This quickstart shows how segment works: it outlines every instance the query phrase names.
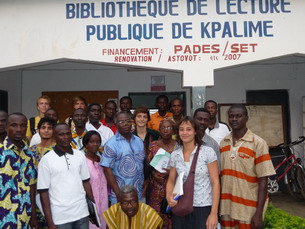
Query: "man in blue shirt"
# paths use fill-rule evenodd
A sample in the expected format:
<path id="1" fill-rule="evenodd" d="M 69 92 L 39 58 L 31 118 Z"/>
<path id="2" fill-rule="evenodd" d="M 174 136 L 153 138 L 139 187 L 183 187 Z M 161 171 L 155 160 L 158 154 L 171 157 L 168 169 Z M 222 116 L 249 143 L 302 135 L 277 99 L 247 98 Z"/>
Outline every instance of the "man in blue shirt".
<path id="1" fill-rule="evenodd" d="M 110 202 L 113 204 L 120 202 L 120 188 L 125 185 L 131 185 L 136 187 L 139 200 L 142 198 L 143 186 L 144 178 L 143 163 L 145 155 L 143 142 L 140 138 L 132 134 L 131 131 L 132 122 L 129 114 L 123 111 L 116 114 L 114 119 L 117 127 L 117 133 L 107 141 L 104 148 L 100 165 L 104 167 L 104 171 L 109 185 L 111 188 Z"/>

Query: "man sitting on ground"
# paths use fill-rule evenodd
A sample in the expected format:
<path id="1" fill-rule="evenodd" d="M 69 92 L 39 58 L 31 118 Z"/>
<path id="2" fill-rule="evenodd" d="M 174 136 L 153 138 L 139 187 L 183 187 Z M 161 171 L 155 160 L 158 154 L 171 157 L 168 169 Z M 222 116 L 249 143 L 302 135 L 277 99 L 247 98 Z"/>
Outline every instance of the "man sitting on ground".
<path id="1" fill-rule="evenodd" d="M 132 229 L 147 228 L 152 229 L 161 228 L 163 223 L 162 219 L 154 209 L 147 205 L 143 203 L 139 203 L 136 188 L 132 186 L 123 186 L 120 190 L 121 202 L 111 206 L 111 207 L 102 214 L 109 228 L 110 229 Z"/>

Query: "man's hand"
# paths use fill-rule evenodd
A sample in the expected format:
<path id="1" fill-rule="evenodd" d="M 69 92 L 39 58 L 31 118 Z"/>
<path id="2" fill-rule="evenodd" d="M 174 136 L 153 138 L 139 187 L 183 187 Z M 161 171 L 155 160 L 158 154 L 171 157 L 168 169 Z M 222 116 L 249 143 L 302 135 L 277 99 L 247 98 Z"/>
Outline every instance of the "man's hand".
<path id="1" fill-rule="evenodd" d="M 255 213 L 252 218 L 251 221 L 251 228 L 256 229 L 263 229 L 263 217 L 262 213 L 255 212 Z"/>
<path id="2" fill-rule="evenodd" d="M 34 229 L 34 228 L 38 229 L 38 222 L 36 216 L 37 215 L 33 216 L 32 216 L 29 223 L 32 229 L 33 228 Z"/>

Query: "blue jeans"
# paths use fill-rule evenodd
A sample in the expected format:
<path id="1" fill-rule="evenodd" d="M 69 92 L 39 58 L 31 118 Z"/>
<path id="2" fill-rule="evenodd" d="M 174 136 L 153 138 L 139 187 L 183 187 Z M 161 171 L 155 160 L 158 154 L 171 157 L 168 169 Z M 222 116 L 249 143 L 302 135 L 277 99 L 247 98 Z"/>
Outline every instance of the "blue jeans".
<path id="1" fill-rule="evenodd" d="M 57 225 L 56 224 L 57 229 L 88 229 L 89 227 L 89 218 L 87 217 L 83 217 L 85 218 L 82 218 L 76 221 L 68 223 Z"/>

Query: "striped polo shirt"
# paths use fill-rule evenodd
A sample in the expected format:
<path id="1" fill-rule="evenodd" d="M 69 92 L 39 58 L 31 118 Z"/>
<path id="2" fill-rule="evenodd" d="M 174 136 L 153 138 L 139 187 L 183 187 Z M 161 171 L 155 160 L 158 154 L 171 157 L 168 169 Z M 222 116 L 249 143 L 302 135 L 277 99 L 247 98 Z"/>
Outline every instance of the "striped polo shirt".
<path id="1" fill-rule="evenodd" d="M 227 136 L 222 140 L 220 145 L 221 159 L 221 194 L 220 215 L 230 215 L 231 218 L 243 221 L 250 221 L 256 210 L 258 195 L 258 178 L 268 176 L 274 175 L 275 171 L 269 154 L 267 143 L 261 138 L 253 133 L 249 129 L 241 139 L 237 141 L 233 148 L 232 133 Z M 265 208 L 267 207 L 267 201 L 266 199 Z"/>

